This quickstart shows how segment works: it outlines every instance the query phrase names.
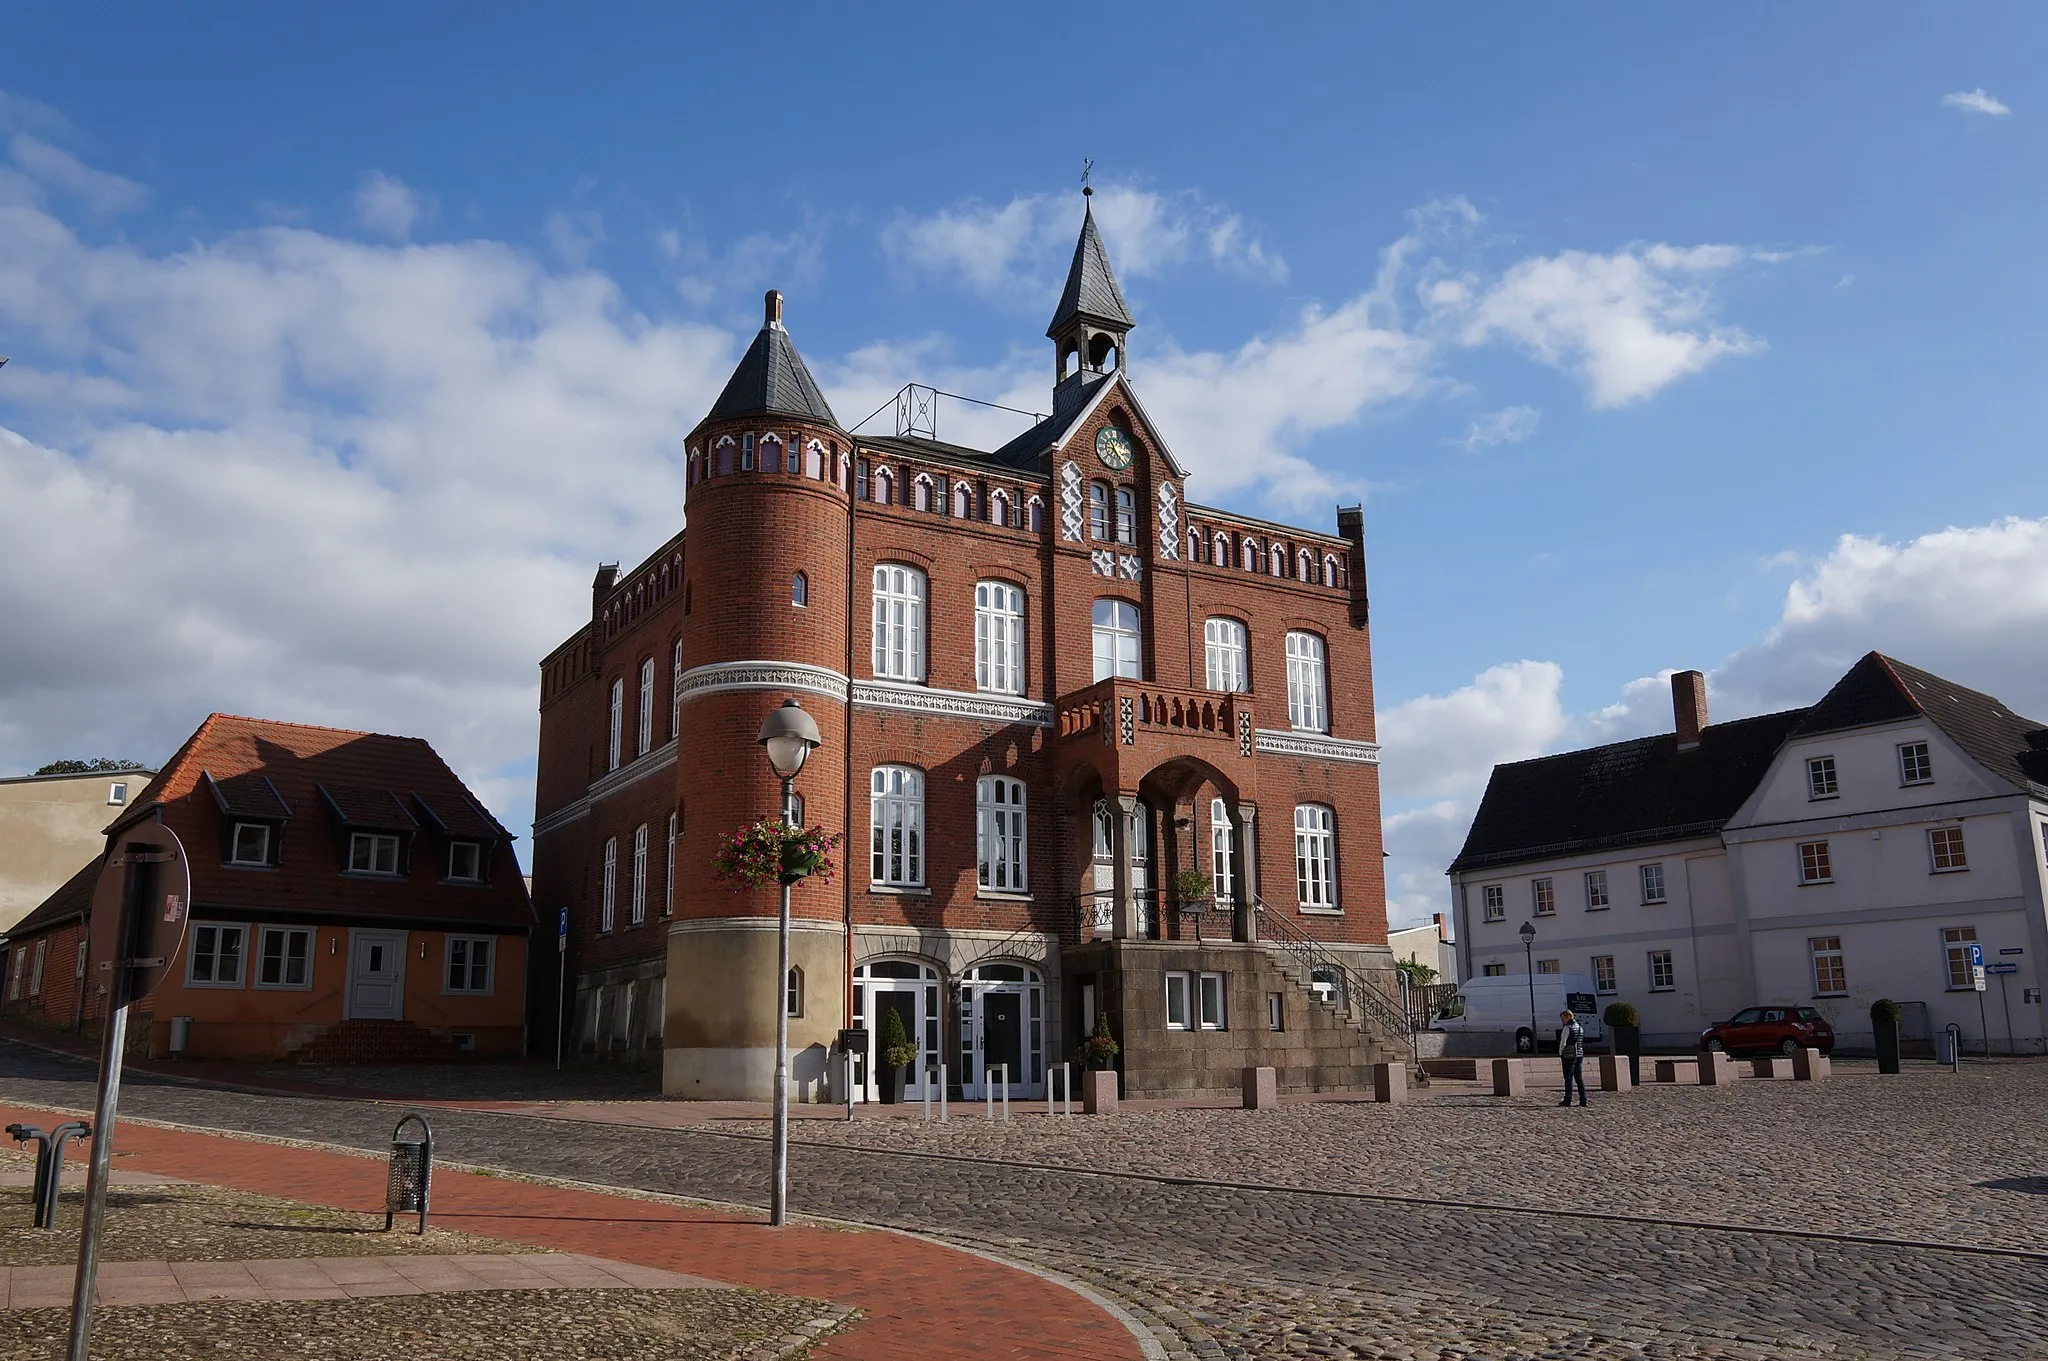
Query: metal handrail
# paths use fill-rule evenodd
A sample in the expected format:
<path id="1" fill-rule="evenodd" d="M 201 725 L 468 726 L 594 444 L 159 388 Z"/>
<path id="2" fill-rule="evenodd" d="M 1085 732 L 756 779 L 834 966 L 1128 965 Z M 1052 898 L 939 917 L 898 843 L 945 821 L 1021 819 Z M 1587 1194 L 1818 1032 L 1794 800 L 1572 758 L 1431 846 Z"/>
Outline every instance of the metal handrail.
<path id="1" fill-rule="evenodd" d="M 1285 951 L 1308 968 L 1312 978 L 1316 968 L 1334 969 L 1343 980 L 1347 996 L 1369 1020 L 1389 1038 L 1408 1035 L 1410 1028 L 1409 1020 L 1403 1008 L 1374 985 L 1360 972 L 1324 947 L 1323 943 L 1308 935 L 1279 911 L 1269 911 L 1261 899 L 1253 898 L 1253 905 L 1261 928 L 1276 928 L 1275 934 L 1260 933 L 1261 940 Z"/>

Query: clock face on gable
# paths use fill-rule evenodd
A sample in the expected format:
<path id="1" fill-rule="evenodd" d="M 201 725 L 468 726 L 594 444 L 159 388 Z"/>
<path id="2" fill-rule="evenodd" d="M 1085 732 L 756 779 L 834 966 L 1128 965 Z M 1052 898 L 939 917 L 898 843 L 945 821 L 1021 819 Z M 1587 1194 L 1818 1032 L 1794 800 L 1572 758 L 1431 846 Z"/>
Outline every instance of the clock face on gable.
<path id="1" fill-rule="evenodd" d="M 1099 459 L 1108 468 L 1115 471 L 1127 470 L 1133 462 L 1134 450 L 1129 436 L 1116 426 L 1104 426 L 1097 434 L 1095 444 Z"/>

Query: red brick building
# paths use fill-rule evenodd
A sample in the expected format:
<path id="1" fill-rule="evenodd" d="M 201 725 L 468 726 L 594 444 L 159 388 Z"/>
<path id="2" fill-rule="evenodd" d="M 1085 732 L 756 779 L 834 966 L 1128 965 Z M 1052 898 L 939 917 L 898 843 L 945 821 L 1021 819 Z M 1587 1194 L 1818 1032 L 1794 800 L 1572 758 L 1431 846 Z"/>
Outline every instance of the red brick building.
<path id="1" fill-rule="evenodd" d="M 683 442 L 689 526 L 631 570 L 599 569 L 589 621 L 543 662 L 533 890 L 540 915 L 570 910 L 571 1043 L 586 1052 L 661 1052 L 667 1092 L 710 1097 L 765 1094 L 771 1081 L 775 999 L 790 1009 L 795 1074 L 806 1096 L 823 1096 L 836 1031 L 894 1010 L 950 1084 L 972 1097 L 1003 1063 L 1014 1093 L 1033 1096 L 1104 1013 L 1119 1041 L 1128 1092 L 1235 1086 L 1240 1063 L 1276 1063 L 1290 1088 L 1350 1085 L 1375 1054 L 1370 1018 L 1388 955 L 1361 512 L 1339 511 L 1335 535 L 1288 527 L 1193 503 L 1182 469 L 1123 366 L 1131 319 L 1090 215 L 1048 333 L 1057 362 L 1050 416 L 996 450 L 967 449 L 906 427 L 887 437 L 848 432 L 796 353 L 772 292 L 764 325 L 711 410 Z M 775 978 L 774 891 L 737 892 L 708 872 L 717 837 L 778 808 L 778 786 L 754 737 L 768 708 L 797 697 L 825 735 L 797 782 L 807 823 L 847 833 L 840 876 L 797 888 L 791 977 Z M 864 1054 L 856 1091 L 876 1089 Z"/>
<path id="2" fill-rule="evenodd" d="M 183 845 L 192 871 L 190 916 L 180 955 L 155 993 L 135 1008 L 137 1043 L 159 1057 L 171 1049 L 171 1017 L 189 1019 L 187 1053 L 193 1057 L 347 1062 L 523 1052 L 527 948 L 535 918 L 506 833 L 425 741 L 215 714 L 210 716 L 107 829 L 109 840 L 142 820 L 168 825 Z M 95 1030 L 104 1012 L 104 987 L 88 951 L 96 859 L 10 932 L 4 1012 L 44 1024 Z"/>

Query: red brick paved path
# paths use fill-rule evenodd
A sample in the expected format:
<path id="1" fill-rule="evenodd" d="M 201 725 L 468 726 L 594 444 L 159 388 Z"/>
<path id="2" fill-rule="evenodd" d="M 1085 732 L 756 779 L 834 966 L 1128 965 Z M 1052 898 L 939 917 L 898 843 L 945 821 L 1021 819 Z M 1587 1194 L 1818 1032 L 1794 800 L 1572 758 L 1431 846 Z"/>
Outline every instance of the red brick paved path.
<path id="1" fill-rule="evenodd" d="M 816 1356 L 871 1361 L 992 1357 L 1140 1361 L 1143 1353 L 1121 1322 L 1093 1303 L 1049 1280 L 957 1250 L 883 1231 L 853 1232 L 797 1224 L 774 1231 L 749 1214 L 703 1210 L 445 1170 L 435 1176 L 432 1221 L 438 1226 L 858 1307 L 866 1316 L 852 1330 L 821 1345 Z M 253 1192 L 360 1211 L 382 1211 L 385 1170 L 383 1161 L 184 1131 L 129 1125 L 120 1127 L 114 1148 L 124 1167 Z M 0 1108 L 0 1124 L 22 1119 L 48 1124 L 50 1113 L 26 1107 Z"/>

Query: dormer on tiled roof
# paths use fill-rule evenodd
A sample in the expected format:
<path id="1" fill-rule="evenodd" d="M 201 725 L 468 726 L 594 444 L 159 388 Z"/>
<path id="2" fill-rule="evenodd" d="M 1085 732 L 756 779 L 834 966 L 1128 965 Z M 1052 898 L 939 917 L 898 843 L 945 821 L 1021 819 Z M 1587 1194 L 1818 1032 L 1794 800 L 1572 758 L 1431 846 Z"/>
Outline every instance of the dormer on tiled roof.
<path id="1" fill-rule="evenodd" d="M 219 780 L 210 771 L 202 770 L 200 778 L 203 786 L 208 790 L 220 812 L 227 817 L 282 823 L 292 818 L 292 809 L 268 776 L 252 773 Z"/>
<path id="2" fill-rule="evenodd" d="M 320 782 L 315 787 L 323 803 L 335 821 L 348 828 L 356 830 L 410 833 L 418 829 L 419 824 L 398 794 L 387 788 L 353 786 Z"/>

